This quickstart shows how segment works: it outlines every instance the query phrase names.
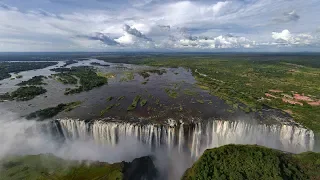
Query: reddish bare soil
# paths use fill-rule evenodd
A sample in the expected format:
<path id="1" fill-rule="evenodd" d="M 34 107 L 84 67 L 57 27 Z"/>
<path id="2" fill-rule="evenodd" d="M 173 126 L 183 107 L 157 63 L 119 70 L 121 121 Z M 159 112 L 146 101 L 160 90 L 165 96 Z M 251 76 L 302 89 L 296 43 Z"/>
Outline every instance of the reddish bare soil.
<path id="1" fill-rule="evenodd" d="M 303 103 L 292 100 L 284 98 L 282 98 L 282 101 L 286 103 L 293 104 L 295 105 L 296 104 L 303 106 Z"/>
<path id="2" fill-rule="evenodd" d="M 314 100 L 307 96 L 304 96 L 304 94 L 300 95 L 301 94 L 294 94 L 294 98 L 299 101 L 306 101 L 313 102 Z"/>
<path id="3" fill-rule="evenodd" d="M 267 93 L 265 93 L 265 95 L 266 97 L 277 98 L 277 97 L 271 94 Z"/>

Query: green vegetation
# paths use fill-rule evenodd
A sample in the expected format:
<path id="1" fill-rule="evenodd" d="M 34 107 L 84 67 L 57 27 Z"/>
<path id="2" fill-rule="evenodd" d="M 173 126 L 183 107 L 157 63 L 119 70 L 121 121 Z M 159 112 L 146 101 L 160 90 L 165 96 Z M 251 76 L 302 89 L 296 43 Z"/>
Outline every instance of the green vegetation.
<path id="1" fill-rule="evenodd" d="M 155 101 L 156 105 L 158 105 L 160 104 L 160 99 L 156 99 L 156 103 Z"/>
<path id="2" fill-rule="evenodd" d="M 107 102 L 112 101 L 113 100 L 113 96 L 111 96 L 107 98 Z"/>
<path id="3" fill-rule="evenodd" d="M 101 117 L 102 116 L 115 106 L 117 105 L 113 104 L 110 104 L 112 105 L 107 106 L 105 109 L 100 112 Z M 120 105 L 119 103 L 118 107 Z"/>
<path id="4" fill-rule="evenodd" d="M 17 75 L 16 78 L 19 79 L 23 78 L 23 76 L 21 75 Z"/>
<path id="5" fill-rule="evenodd" d="M 140 84 L 143 84 L 144 85 L 148 83 L 149 79 L 146 79 L 145 81 Z"/>
<path id="6" fill-rule="evenodd" d="M 190 96 L 194 96 L 198 94 L 198 93 L 189 89 L 186 89 L 182 92 L 185 92 L 183 93 Z"/>
<path id="7" fill-rule="evenodd" d="M 35 76 L 30 79 L 26 81 L 22 81 L 21 83 L 17 84 L 17 86 L 23 86 L 30 85 L 28 86 L 33 85 L 43 85 L 47 84 L 43 82 L 43 79 L 46 77 L 44 76 Z"/>
<path id="8" fill-rule="evenodd" d="M 146 157 L 138 158 L 129 163 L 125 162 L 110 164 L 102 162 L 82 161 L 65 160 L 49 154 L 43 154 L 39 155 L 17 156 L 8 157 L 0 162 L 0 168 L 1 180 L 72 180 L 96 180 L 100 179 L 107 180 L 116 180 L 129 179 L 132 177 L 135 179 L 142 179 L 142 177 L 149 179 L 155 179 L 157 175 L 157 171 L 150 157 Z"/>
<path id="9" fill-rule="evenodd" d="M 137 95 L 134 99 L 132 103 L 127 109 L 128 111 L 132 111 L 132 110 L 136 109 L 137 105 L 141 98 L 141 95 Z"/>
<path id="10" fill-rule="evenodd" d="M 66 62 L 65 60 L 65 64 L 61 67 L 65 67 L 69 65 L 77 63 L 79 61 L 73 60 L 67 60 Z"/>
<path id="11" fill-rule="evenodd" d="M 142 107 L 146 105 L 147 103 L 147 99 L 142 99 L 140 102 L 140 106 Z"/>
<path id="12" fill-rule="evenodd" d="M 201 104 L 204 104 L 204 100 L 201 99 L 197 99 L 196 101 Z"/>
<path id="13" fill-rule="evenodd" d="M 134 80 L 134 73 L 132 72 L 127 72 L 123 75 L 125 76 L 121 78 L 120 81 L 121 82 L 128 82 L 132 80 Z"/>
<path id="14" fill-rule="evenodd" d="M 109 67 L 111 65 L 106 64 L 102 64 L 97 62 L 92 62 L 89 64 L 97 66 L 102 66 Z"/>
<path id="15" fill-rule="evenodd" d="M 165 91 L 169 97 L 174 98 L 174 99 L 178 97 L 178 93 L 173 89 L 167 88 L 165 88 Z"/>
<path id="16" fill-rule="evenodd" d="M 116 77 L 116 74 L 112 73 L 109 73 L 97 72 L 97 75 L 108 79 Z"/>
<path id="17" fill-rule="evenodd" d="M 76 78 L 72 75 L 68 73 L 60 73 L 58 74 L 52 75 L 56 77 L 58 81 L 62 82 L 64 84 L 77 84 L 78 81 L 77 78 Z"/>
<path id="18" fill-rule="evenodd" d="M 57 62 L 0 62 L 0 80 L 7 79 L 5 78 L 9 78 L 12 76 L 8 73 L 18 73 L 24 71 L 39 69 L 41 69 L 45 68 L 49 66 L 52 66 L 57 64 Z M 17 78 L 19 78 L 18 76 Z"/>
<path id="19" fill-rule="evenodd" d="M 81 67 L 63 68 L 57 68 L 52 71 L 56 71 L 61 73 L 55 75 L 62 79 L 62 82 L 69 84 L 73 84 L 77 83 L 77 79 L 75 77 L 79 78 L 80 80 L 79 82 L 80 86 L 72 89 L 66 89 L 65 95 L 73 94 L 91 90 L 96 87 L 100 87 L 108 82 L 108 79 L 104 77 L 98 76 L 94 69 L 92 67 L 84 66 L 79 66 Z"/>
<path id="20" fill-rule="evenodd" d="M 247 56 L 243 55 L 217 56 L 207 56 L 154 57 L 149 57 L 139 61 L 135 61 L 136 64 L 142 64 L 159 67 L 183 67 L 191 70 L 193 75 L 197 81 L 197 85 L 211 94 L 232 102 L 231 104 L 240 104 L 239 108 L 243 109 L 247 112 L 258 111 L 264 105 L 274 108 L 292 112 L 292 115 L 295 121 L 317 132 L 320 132 L 320 106 L 310 105 L 304 101 L 299 101 L 302 105 L 296 104 L 294 105 L 282 100 L 287 96 L 292 99 L 294 92 L 307 95 L 318 102 L 320 99 L 319 91 L 320 77 L 320 62 L 318 57 L 300 56 L 281 56 L 257 55 Z M 266 92 L 276 97 L 274 98 L 266 97 Z M 270 90 L 281 90 L 281 93 L 270 92 Z"/>
<path id="21" fill-rule="evenodd" d="M 318 179 L 320 176 L 320 154 L 311 152 L 295 155 L 255 145 L 227 145 L 222 147 L 206 150 L 197 162 L 192 167 L 187 170 L 181 180 L 196 180 L 219 179 L 250 179 L 254 180 L 259 179 L 259 180 L 280 179 Z"/>
<path id="22" fill-rule="evenodd" d="M 59 113 L 63 111 L 70 111 L 74 109 L 79 106 L 82 102 L 78 101 L 77 102 L 73 102 L 65 104 L 60 104 L 55 107 L 52 107 L 44 109 L 39 110 L 30 114 L 26 116 L 26 119 L 35 119 L 39 121 L 43 121 L 43 120 L 51 118 L 55 116 Z"/>
<path id="23" fill-rule="evenodd" d="M 39 95 L 43 94 L 47 92 L 43 87 L 33 86 L 28 86 L 24 87 L 20 87 L 16 90 L 10 94 L 10 99 L 13 100 L 22 101 L 26 101 L 30 100 Z M 9 94 L 7 94 L 5 95 L 9 95 Z"/>
<path id="24" fill-rule="evenodd" d="M 0 97 L 0 102 L 6 101 L 10 101 L 13 100 L 10 94 L 11 93 L 4 93 L 6 94 L 1 94 Z"/>
<path id="25" fill-rule="evenodd" d="M 151 76 L 150 75 L 148 72 L 145 71 L 137 73 L 145 79 Z"/>
<path id="26" fill-rule="evenodd" d="M 148 70 L 149 73 L 154 73 L 155 74 L 162 75 L 166 73 L 167 71 L 164 69 L 155 69 L 153 70 Z"/>
<path id="27" fill-rule="evenodd" d="M 119 97 L 118 97 L 117 101 L 120 101 L 124 99 L 125 97 L 126 96 L 121 96 Z"/>

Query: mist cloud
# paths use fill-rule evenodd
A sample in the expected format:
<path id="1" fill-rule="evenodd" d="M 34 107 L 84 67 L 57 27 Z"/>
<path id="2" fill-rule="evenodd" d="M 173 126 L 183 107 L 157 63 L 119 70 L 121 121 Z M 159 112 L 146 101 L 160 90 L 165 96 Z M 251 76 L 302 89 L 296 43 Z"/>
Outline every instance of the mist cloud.
<path id="1" fill-rule="evenodd" d="M 49 122 L 40 122 L 22 119 L 16 114 L 4 110 L 0 110 L 0 159 L 1 159 L 10 155 L 24 155 L 43 154 L 50 153 L 55 155 L 64 159 L 81 160 L 88 160 L 112 163 L 114 162 L 131 161 L 135 158 L 148 155 L 152 153 L 143 144 L 134 139 L 127 138 L 123 140 L 115 147 L 108 145 L 102 145 L 97 143 L 91 139 L 60 142 L 53 136 L 49 133 L 50 129 L 45 129 L 48 125 Z"/>

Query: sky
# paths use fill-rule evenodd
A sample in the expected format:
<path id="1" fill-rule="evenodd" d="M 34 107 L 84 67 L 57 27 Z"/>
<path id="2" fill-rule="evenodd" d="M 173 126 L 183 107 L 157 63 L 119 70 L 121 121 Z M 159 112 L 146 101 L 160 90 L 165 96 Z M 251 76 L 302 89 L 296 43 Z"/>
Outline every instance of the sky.
<path id="1" fill-rule="evenodd" d="M 0 0 L 0 52 L 19 52 L 80 51 L 140 51 L 145 50 L 158 51 L 206 51 L 210 52 L 227 50 L 242 51 L 315 51 L 320 52 L 320 0 L 191 0 L 187 1 L 177 0 L 41 0 Z"/>

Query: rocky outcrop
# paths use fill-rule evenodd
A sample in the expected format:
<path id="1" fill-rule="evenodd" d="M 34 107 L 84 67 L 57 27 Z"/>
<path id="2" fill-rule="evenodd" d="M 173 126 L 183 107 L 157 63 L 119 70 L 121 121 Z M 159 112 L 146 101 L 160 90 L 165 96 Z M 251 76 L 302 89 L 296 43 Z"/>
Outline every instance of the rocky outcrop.
<path id="1" fill-rule="evenodd" d="M 158 174 L 158 172 L 153 162 L 153 159 L 149 156 L 144 156 L 146 157 L 137 158 L 133 160 L 133 161 L 129 163 L 125 163 L 124 170 L 124 180 L 153 180 L 157 178 Z"/>

